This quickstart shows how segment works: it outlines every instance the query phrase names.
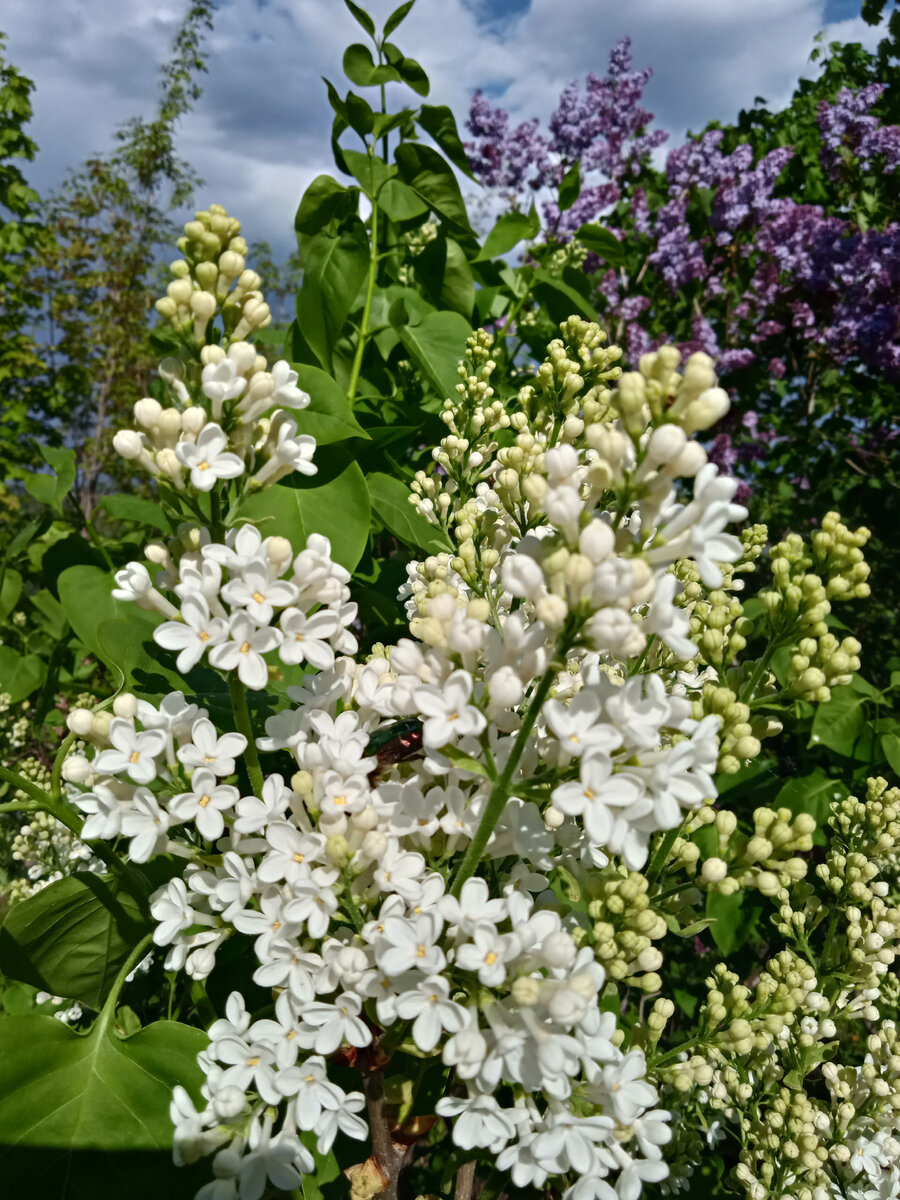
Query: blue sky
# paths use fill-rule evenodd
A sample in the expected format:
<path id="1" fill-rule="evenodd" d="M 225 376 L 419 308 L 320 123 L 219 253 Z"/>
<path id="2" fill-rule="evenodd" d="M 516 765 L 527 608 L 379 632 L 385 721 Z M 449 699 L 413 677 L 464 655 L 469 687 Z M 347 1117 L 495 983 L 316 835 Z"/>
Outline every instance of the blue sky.
<path id="1" fill-rule="evenodd" d="M 483 86 L 519 119 L 549 116 L 566 81 L 591 71 L 602 73 L 610 47 L 622 36 L 631 36 L 636 63 L 654 70 L 645 101 L 674 139 L 714 118 L 731 120 L 759 94 L 774 106 L 786 103 L 800 74 L 806 72 L 815 34 L 827 25 L 829 39 L 877 41 L 877 34 L 858 19 L 859 0 L 567 0 L 420 0 L 393 40 L 424 65 L 432 80 L 431 102 L 451 105 L 461 126 L 472 90 Z M 340 82 L 342 48 L 361 34 L 340 0 L 220 0 L 202 99 L 181 130 L 180 149 L 207 183 L 197 196 L 198 207 L 219 201 L 243 221 L 248 240 L 264 237 L 285 254 L 291 243 L 293 215 L 303 189 L 317 173 L 333 170 L 329 146 L 330 115 L 320 76 Z M 164 60 L 187 0 L 26 0 L 7 6 L 0 22 L 9 35 L 8 55 L 37 85 L 32 135 L 42 149 L 30 177 L 45 192 L 88 156 L 108 149 L 114 128 L 136 113 L 152 112 L 159 63 Z M 369 0 L 370 11 L 381 21 L 400 0 Z"/>

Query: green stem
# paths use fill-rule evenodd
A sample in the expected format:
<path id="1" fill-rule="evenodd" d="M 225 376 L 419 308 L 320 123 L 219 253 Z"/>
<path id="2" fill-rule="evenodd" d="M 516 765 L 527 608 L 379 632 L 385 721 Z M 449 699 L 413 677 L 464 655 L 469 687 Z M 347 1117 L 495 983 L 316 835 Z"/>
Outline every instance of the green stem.
<path id="1" fill-rule="evenodd" d="M 0 814 L 21 811 L 37 811 L 39 807 L 35 801 L 29 800 L 24 801 L 17 801 L 4 803 L 0 804 Z"/>
<path id="2" fill-rule="evenodd" d="M 378 252 L 378 209 L 375 188 L 374 147 L 369 145 L 368 150 L 370 162 L 370 190 L 372 194 L 372 209 L 370 223 L 371 234 L 370 239 L 370 256 L 366 295 L 356 348 L 347 393 L 351 406 L 355 399 L 363 357 L 369 337 L 369 326 L 377 272 Z"/>
<path id="3" fill-rule="evenodd" d="M 235 674 L 229 674 L 228 687 L 237 729 L 247 739 L 247 746 L 244 755 L 244 760 L 252 790 L 256 796 L 261 797 L 264 782 L 255 742 L 255 738 L 246 697 L 246 689 Z"/>
<path id="4" fill-rule="evenodd" d="M 544 673 L 530 703 L 503 772 L 492 788 L 486 807 L 474 836 L 453 879 L 451 894 L 458 899 L 464 882 L 472 876 L 479 864 L 488 841 L 502 814 L 510 794 L 510 785 L 542 706 L 548 695 L 559 669 L 558 660 L 563 660 L 574 639 L 574 631 L 567 625 L 562 635 L 553 660 Z"/>
<path id="5" fill-rule="evenodd" d="M 71 731 L 62 742 L 55 758 L 51 778 L 51 791 L 53 798 L 58 800 L 62 798 L 61 775 L 63 764 L 73 744 L 77 739 L 77 735 Z"/>
<path id="6" fill-rule="evenodd" d="M 683 822 L 679 826 L 666 832 L 660 841 L 652 857 L 645 876 L 651 884 L 662 872 L 672 848 L 683 827 Z"/>
<path id="7" fill-rule="evenodd" d="M 122 989 L 128 976 L 145 955 L 153 943 L 152 934 L 148 934 L 135 946 L 120 969 L 115 979 L 98 1017 L 98 1022 L 102 1028 L 106 1028 L 113 1020 L 117 1003 Z"/>

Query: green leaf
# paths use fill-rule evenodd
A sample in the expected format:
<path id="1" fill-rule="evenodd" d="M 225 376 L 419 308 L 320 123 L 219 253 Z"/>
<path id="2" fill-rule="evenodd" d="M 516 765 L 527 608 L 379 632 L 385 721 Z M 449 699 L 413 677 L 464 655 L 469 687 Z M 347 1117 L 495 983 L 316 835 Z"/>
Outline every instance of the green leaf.
<path id="1" fill-rule="evenodd" d="M 378 472 L 366 476 L 372 508 L 388 529 L 408 546 L 435 554 L 452 551 L 452 545 L 443 530 L 433 525 L 408 502 L 409 488 L 394 476 Z"/>
<path id="2" fill-rule="evenodd" d="M 375 37 L 376 28 L 372 17 L 360 6 L 353 2 L 353 0 L 344 0 L 346 6 L 357 22 L 370 36 Z"/>
<path id="3" fill-rule="evenodd" d="M 427 296 L 436 307 L 453 311 L 470 321 L 475 299 L 475 288 L 473 275 L 461 246 L 453 239 L 439 236 L 430 241 L 414 261 L 416 278 L 424 283 Z"/>
<path id="4" fill-rule="evenodd" d="M 114 519 L 147 525 L 169 535 L 172 529 L 159 504 L 147 499 L 125 493 L 119 493 L 112 495 L 104 495 L 98 504 Z"/>
<path id="5" fill-rule="evenodd" d="M 395 158 L 401 177 L 429 206 L 437 215 L 470 236 L 475 236 L 469 222 L 463 198 L 456 178 L 449 164 L 436 150 L 424 145 L 405 141 L 396 147 Z"/>
<path id="6" fill-rule="evenodd" d="M 59 576 L 58 585 L 59 601 L 68 620 L 80 641 L 99 657 L 103 658 L 98 638 L 98 628 L 104 620 L 116 619 L 146 621 L 146 614 L 133 603 L 115 600 L 112 595 L 114 583 L 108 572 L 97 567 L 88 565 L 77 565 L 66 570 Z"/>
<path id="7" fill-rule="evenodd" d="M 482 776 L 488 777 L 488 772 L 486 766 L 478 760 L 464 752 L 454 745 L 449 745 L 442 748 L 437 752 L 450 761 L 454 768 Z"/>
<path id="8" fill-rule="evenodd" d="M 470 323 L 458 313 L 445 311 L 427 314 L 417 325 L 404 325 L 397 331 L 407 351 L 434 388 L 440 399 L 454 395 L 454 389 L 459 381 L 458 366 L 464 356 L 466 343 L 472 332 Z"/>
<path id="9" fill-rule="evenodd" d="M 378 207 L 393 221 L 400 223 L 422 216 L 429 211 L 428 204 L 419 197 L 409 186 L 397 178 L 387 180 L 378 194 Z"/>
<path id="10" fill-rule="evenodd" d="M 369 266 L 369 243 L 365 228 L 359 219 L 354 219 L 350 227 L 336 237 L 320 235 L 313 239 L 308 246 L 303 282 L 297 297 L 297 317 L 301 332 L 326 371 L 331 371 L 333 351 L 355 303 Z"/>
<path id="11" fill-rule="evenodd" d="M 392 32 L 399 26 L 406 17 L 414 5 L 415 0 L 407 0 L 390 14 L 385 23 L 383 31 L 384 37 L 389 37 Z"/>
<path id="12" fill-rule="evenodd" d="M 865 723 L 864 712 L 865 698 L 848 685 L 832 689 L 830 700 L 817 707 L 812 726 L 811 744 L 820 744 L 844 756 L 853 756 L 863 736 Z"/>
<path id="13" fill-rule="evenodd" d="M 542 268 L 534 270 L 534 290 L 544 302 L 554 322 L 560 323 L 576 312 L 595 321 L 599 318 L 595 309 L 577 290 Z"/>
<path id="14" fill-rule="evenodd" d="M 0 1176 L 9 1195 L 64 1200 L 95 1200 L 100 1195 L 126 1195 L 132 1200 L 157 1200 L 163 1191 L 173 1200 L 191 1197 L 205 1172 L 174 1171 L 171 1162 L 172 1125 L 168 1114 L 172 1088 L 181 1083 L 198 1101 L 202 1074 L 195 1058 L 209 1043 L 203 1031 L 170 1021 L 155 1022 L 126 1040 L 116 1036 L 112 1021 L 98 1020 L 88 1034 L 79 1034 L 52 1017 L 32 1014 L 0 1018 Z"/>
<path id="15" fill-rule="evenodd" d="M 729 896 L 711 892 L 707 894 L 706 914 L 710 921 L 710 931 L 716 945 L 722 954 L 728 955 L 744 943 L 746 932 L 746 914 L 742 912 L 745 894 L 739 891 Z"/>
<path id="16" fill-rule="evenodd" d="M 828 817 L 831 804 L 846 797 L 849 793 L 848 788 L 840 781 L 832 778 L 819 766 L 811 774 L 789 780 L 779 791 L 775 799 L 774 806 L 787 808 L 795 816 L 801 813 L 807 813 L 813 816 L 820 828 L 825 826 Z M 818 829 L 814 836 L 817 844 L 824 844 L 824 836 Z"/>
<path id="17" fill-rule="evenodd" d="M 587 223 L 580 227 L 575 236 L 586 248 L 604 259 L 612 268 L 617 268 L 625 264 L 625 246 L 610 231 L 595 223 Z"/>
<path id="18" fill-rule="evenodd" d="M 460 138 L 455 118 L 451 109 L 445 105 L 422 105 L 417 118 L 418 124 L 435 142 L 454 166 L 474 181 L 478 182 L 472 171 L 464 146 Z"/>
<path id="19" fill-rule="evenodd" d="M 506 253 L 522 241 L 536 237 L 540 229 L 540 222 L 533 204 L 530 213 L 514 212 L 503 214 L 498 220 L 489 234 L 474 261 L 479 262 L 491 260 Z"/>
<path id="20" fill-rule="evenodd" d="M 376 155 L 345 149 L 343 153 L 345 161 L 351 174 L 356 178 L 360 185 L 362 191 L 370 200 L 375 198 L 379 193 L 381 189 L 397 172 L 396 167 L 386 164 Z"/>
<path id="21" fill-rule="evenodd" d="M 28 697 L 42 685 L 47 673 L 47 663 L 36 654 L 21 655 L 10 646 L 0 646 L 0 691 L 8 693 L 12 704 L 17 704 Z"/>
<path id="22" fill-rule="evenodd" d="M 579 158 L 566 173 L 560 183 L 558 197 L 558 207 L 560 212 L 566 211 L 572 207 L 578 199 L 580 194 L 582 185 Z"/>
<path id="23" fill-rule="evenodd" d="M 0 621 L 5 620 L 15 609 L 22 592 L 22 575 L 14 569 L 8 568 L 2 572 L 2 584 L 0 584 Z"/>
<path id="24" fill-rule="evenodd" d="M 350 571 L 357 565 L 367 543 L 371 517 L 368 489 L 360 466 L 338 447 L 329 447 L 314 457 L 320 472 L 314 477 L 304 477 L 294 474 L 285 481 L 268 488 L 246 499 L 235 514 L 233 522 L 254 521 L 265 536 L 275 532 L 288 538 L 296 547 L 302 545 L 310 533 L 319 533 L 330 539 L 334 559 Z"/>
<path id="25" fill-rule="evenodd" d="M 342 1171 L 333 1149 L 325 1156 L 318 1150 L 318 1140 L 315 1134 L 310 1131 L 300 1132 L 300 1139 L 313 1157 L 315 1164 L 313 1172 L 303 1175 L 302 1188 L 303 1200 L 324 1200 L 326 1193 L 322 1187 L 342 1177 Z"/>
<path id="26" fill-rule="evenodd" d="M 364 98 L 352 92 L 348 92 L 345 102 L 346 106 L 347 122 L 352 129 L 364 138 L 373 131 L 375 112 Z"/>
<path id="27" fill-rule="evenodd" d="M 345 74 L 352 82 L 358 86 L 364 87 L 381 81 L 372 78 L 377 69 L 371 51 L 367 46 L 358 43 L 349 45 L 343 55 L 343 69 Z M 395 79 L 399 81 L 399 77 L 392 68 L 388 68 Z"/>
<path id="28" fill-rule="evenodd" d="M 427 96 L 430 89 L 429 81 L 426 73 L 417 61 L 404 55 L 394 44 L 384 41 L 382 49 L 389 63 L 398 73 L 402 79 L 413 91 L 422 96 Z"/>
<path id="29" fill-rule="evenodd" d="M 689 1019 L 693 1018 L 698 1002 L 698 998 L 691 993 L 683 989 L 676 988 L 673 992 L 674 999 L 679 1008 L 685 1012 Z"/>
<path id="30" fill-rule="evenodd" d="M 369 439 L 369 435 L 356 420 L 346 394 L 331 376 L 317 367 L 303 364 L 295 364 L 299 386 L 310 395 L 310 405 L 296 414 L 299 433 L 312 435 L 319 446 L 354 438 Z"/>
<path id="31" fill-rule="evenodd" d="M 68 448 L 58 448 L 39 446 L 40 452 L 45 461 L 52 469 L 54 474 L 28 472 L 25 477 L 25 489 L 37 500 L 61 513 L 63 500 L 74 484 L 76 475 L 75 450 Z"/>
<path id="32" fill-rule="evenodd" d="M 322 232 L 334 222 L 339 222 L 356 215 L 358 211 L 358 190 L 347 188 L 329 175 L 319 175 L 310 184 L 304 193 L 295 218 L 295 228 L 298 234 L 312 237 Z"/>
<path id="33" fill-rule="evenodd" d="M 0 929 L 0 970 L 7 976 L 96 1009 L 100 1009 L 118 972 L 134 947 L 153 927 L 133 896 L 119 890 L 112 878 L 82 871 L 58 880 L 13 906 Z"/>
<path id="34" fill-rule="evenodd" d="M 881 734 L 881 746 L 886 760 L 895 774 L 900 776 L 900 736 L 891 732 Z"/>

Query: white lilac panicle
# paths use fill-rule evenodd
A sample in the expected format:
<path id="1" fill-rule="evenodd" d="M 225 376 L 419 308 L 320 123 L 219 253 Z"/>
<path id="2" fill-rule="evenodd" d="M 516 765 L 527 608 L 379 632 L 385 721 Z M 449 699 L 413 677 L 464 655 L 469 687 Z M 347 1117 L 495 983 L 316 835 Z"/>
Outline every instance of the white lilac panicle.
<path id="1" fill-rule="evenodd" d="M 269 655 L 273 653 L 287 666 L 309 663 L 323 666 L 333 664 L 335 652 L 353 653 L 357 642 L 348 627 L 356 620 L 356 606 L 349 602 L 348 573 L 331 559 L 329 539 L 315 533 L 308 537 L 305 549 L 291 562 L 290 546 L 282 537 L 263 538 L 253 526 L 241 526 L 228 532 L 224 544 L 213 543 L 203 536 L 198 552 L 183 554 L 176 568 L 158 573 L 155 587 L 143 581 L 143 564 L 133 563 L 118 573 L 118 598 L 135 600 L 172 618 L 153 628 L 153 638 L 161 647 L 178 652 L 177 669 L 185 674 L 205 659 L 215 668 L 236 674 L 242 683 L 255 691 L 265 688 L 269 679 Z M 131 586 L 131 579 L 141 580 L 138 588 Z M 178 604 L 167 598 L 167 591 Z"/>
<path id="2" fill-rule="evenodd" d="M 304 668 L 252 740 L 218 725 L 178 696 L 95 733 L 89 780 L 78 801 L 99 836 L 125 835 L 137 860 L 165 851 L 191 861 L 150 899 L 165 967 L 204 980 L 228 938 L 244 939 L 255 984 L 273 991 L 273 1010 L 254 1020 L 236 991 L 200 1059 L 206 1078 L 199 1112 L 179 1093 L 173 1102 L 176 1161 L 212 1154 L 215 1179 L 200 1195 L 218 1200 L 256 1200 L 265 1185 L 293 1188 L 312 1165 L 302 1134 L 327 1153 L 338 1133 L 364 1141 L 363 1093 L 338 1083 L 334 1065 L 358 1063 L 361 1089 L 387 1043 L 442 1063 L 454 1082 L 436 1106 L 458 1148 L 490 1154 L 516 1187 L 555 1188 L 569 1200 L 631 1200 L 667 1174 L 662 1152 L 671 1135 L 640 1049 L 626 1050 L 609 1005 L 614 993 L 576 912 L 561 910 L 554 887 L 565 873 L 584 884 L 597 869 L 641 871 L 653 838 L 714 797 L 720 718 L 697 718 L 683 681 L 695 649 L 671 564 L 689 559 L 711 587 L 742 549 L 725 527 L 746 514 L 733 501 L 735 482 L 721 477 L 677 421 L 693 402 L 688 384 L 608 386 L 620 372 L 592 326 L 574 321 L 563 328 L 581 347 L 577 355 L 557 343 L 512 420 L 488 389 L 487 345 L 444 414 L 450 432 L 435 452 L 438 474 L 417 480 L 416 504 L 453 533 L 457 551 L 411 564 L 405 589 L 410 637 L 357 661 L 349 573 L 333 561 L 328 540 L 313 533 L 302 549 L 243 525 L 218 541 L 208 529 L 187 528 L 152 560 L 162 568 L 154 580 L 139 563 L 120 571 L 120 594 L 162 614 L 153 636 L 187 670 L 201 663 L 227 675 L 232 690 L 263 689 L 281 668 Z M 257 374 L 249 352 L 232 345 L 204 361 L 203 393 L 216 410 L 253 413 L 262 401 L 300 404 L 285 364 Z M 291 417 L 267 425 L 268 452 L 257 483 L 308 464 L 307 446 Z M 199 460 L 199 428 L 186 459 L 205 478 L 229 448 Z M 493 433 L 512 427 L 517 444 L 500 446 Z M 693 481 L 691 499 L 680 500 L 677 478 Z M 480 431 L 473 444 L 458 434 L 464 427 Z M 621 503 L 599 509 L 611 491 Z"/>

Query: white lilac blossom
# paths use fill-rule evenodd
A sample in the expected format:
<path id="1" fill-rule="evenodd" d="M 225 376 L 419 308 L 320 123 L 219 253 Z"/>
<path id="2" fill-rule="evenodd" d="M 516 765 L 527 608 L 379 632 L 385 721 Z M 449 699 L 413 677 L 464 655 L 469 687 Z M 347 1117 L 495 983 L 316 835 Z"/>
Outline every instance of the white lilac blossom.
<path id="1" fill-rule="evenodd" d="M 693 383 L 651 356 L 613 392 L 619 369 L 596 327 L 572 318 L 512 416 L 491 396 L 489 338 L 474 336 L 458 397 L 444 405 L 448 434 L 435 451 L 436 473 L 417 476 L 412 502 L 450 535 L 457 551 L 410 564 L 404 589 L 410 636 L 357 660 L 349 573 L 333 561 L 328 539 L 312 533 L 301 548 L 249 525 L 190 527 L 149 558 L 161 568 L 154 580 L 139 562 L 120 572 L 120 594 L 165 616 L 152 635 L 188 671 L 201 663 L 226 677 L 240 733 L 176 694 L 94 731 L 91 787 L 79 799 L 95 837 L 126 836 L 136 862 L 165 851 L 189 861 L 182 875 L 158 888 L 149 901 L 166 967 L 203 981 L 230 939 L 243 939 L 255 985 L 273 991 L 273 1008 L 254 1018 L 235 991 L 202 1056 L 204 1106 L 196 1111 L 179 1091 L 172 1103 L 177 1160 L 212 1154 L 216 1181 L 199 1195 L 255 1200 L 267 1184 L 293 1189 L 313 1167 L 306 1143 L 328 1152 L 338 1132 L 362 1142 L 368 1135 L 362 1092 L 349 1089 L 344 1072 L 355 1064 L 364 1089 L 395 1050 L 441 1063 L 452 1083 L 435 1107 L 459 1150 L 489 1154 L 518 1188 L 551 1186 L 570 1200 L 631 1200 L 668 1174 L 662 1152 L 672 1133 L 641 1047 L 625 1048 L 614 1015 L 617 979 L 654 991 L 662 958 L 647 938 L 632 960 L 604 969 L 602 924 L 558 903 L 559 887 L 630 878 L 647 866 L 651 850 L 714 801 L 721 718 L 696 712 L 690 680 L 697 648 L 673 563 L 717 587 L 743 550 L 726 526 L 746 514 L 689 431 Z M 237 343 L 205 357 L 200 388 L 213 409 L 176 450 L 199 491 L 236 468 L 216 420 L 305 400 L 286 364 L 258 370 L 251 350 Z M 310 445 L 291 418 L 276 414 L 239 460 L 257 486 L 273 482 L 286 468 L 309 473 Z M 275 679 L 264 728 L 242 701 L 244 687 L 262 692 Z M 859 1172 L 883 1163 L 868 1139 L 860 1142 Z"/>

